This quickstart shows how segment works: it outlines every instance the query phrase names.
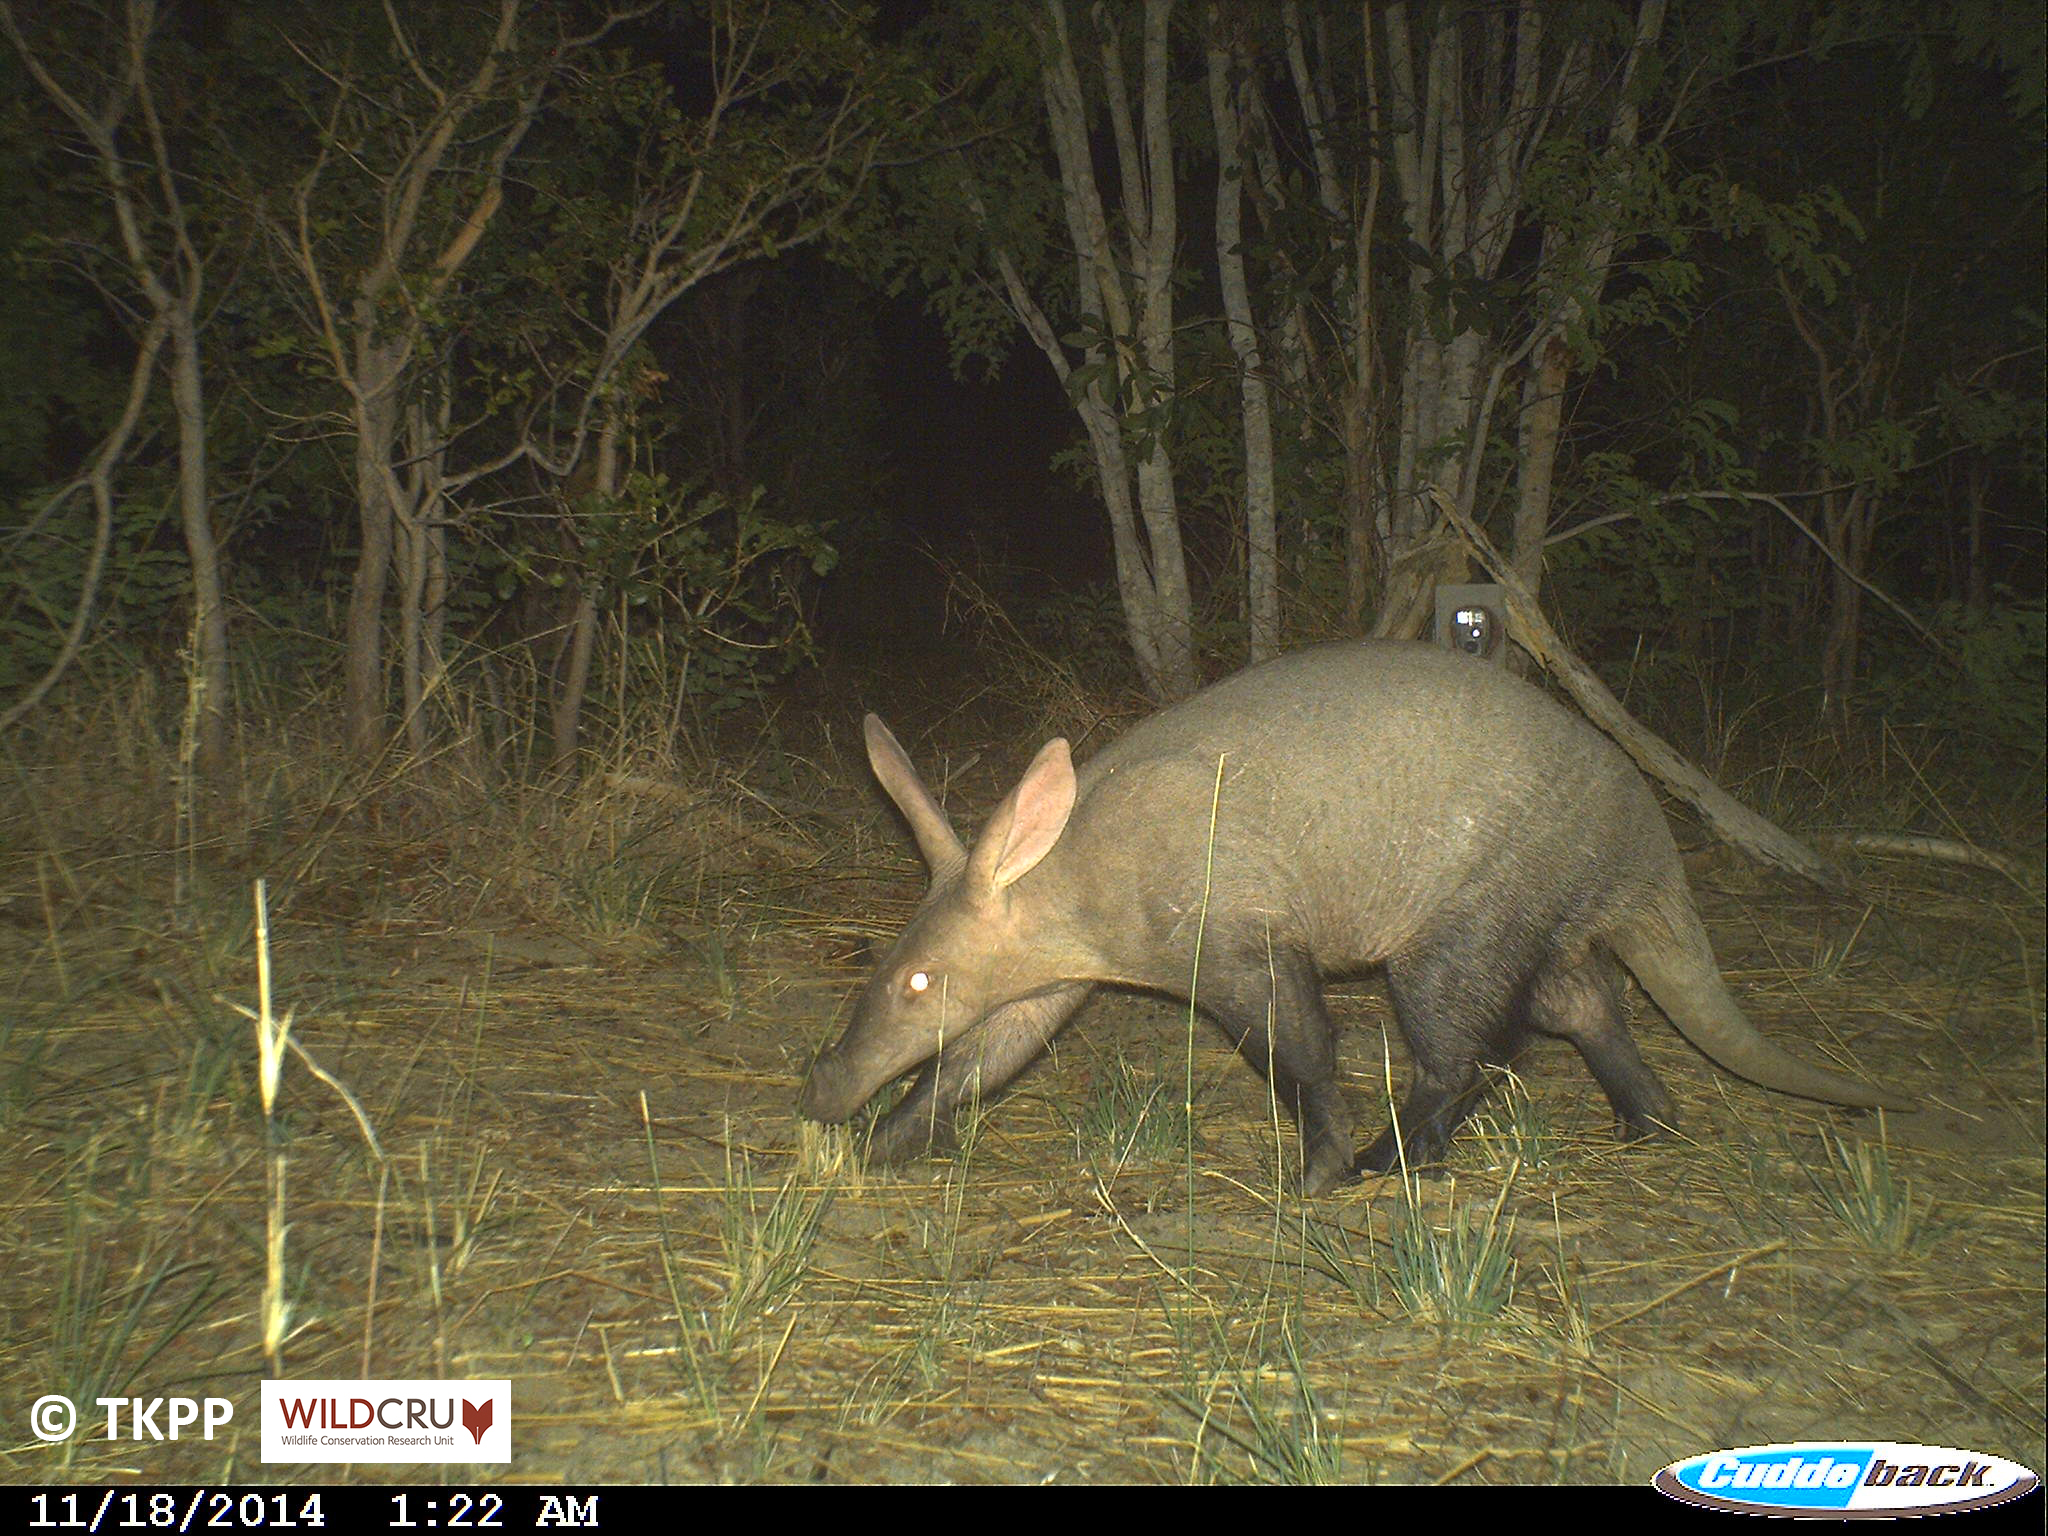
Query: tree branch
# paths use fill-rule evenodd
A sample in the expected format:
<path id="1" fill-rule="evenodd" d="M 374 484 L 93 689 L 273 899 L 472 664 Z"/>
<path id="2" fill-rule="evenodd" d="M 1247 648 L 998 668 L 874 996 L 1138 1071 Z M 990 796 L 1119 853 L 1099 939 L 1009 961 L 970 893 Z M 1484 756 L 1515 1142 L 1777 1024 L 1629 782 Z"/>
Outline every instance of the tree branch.
<path id="1" fill-rule="evenodd" d="M 1763 861 L 1785 869 L 1831 891 L 1847 889 L 1846 877 L 1802 842 L 1737 801 L 1669 745 L 1638 723 L 1593 671 L 1566 647 L 1544 616 L 1534 594 L 1471 518 L 1434 486 L 1425 493 L 1506 593 L 1512 636 L 1557 678 L 1592 722 L 1623 747 L 1642 769 L 1700 812 L 1716 835 Z"/>
<path id="2" fill-rule="evenodd" d="M 0 715 L 0 733 L 11 728 L 42 700 L 70 666 L 81 649 L 93 601 L 111 543 L 113 519 L 112 470 L 123 455 L 143 409 L 158 356 L 169 329 L 168 317 L 159 313 L 144 333 L 132 371 L 128 393 L 122 414 L 94 454 L 91 470 L 53 495 L 46 512 L 81 488 L 90 489 L 96 512 L 94 544 L 81 585 L 80 596 L 62 646 L 43 676 L 18 700 Z"/>

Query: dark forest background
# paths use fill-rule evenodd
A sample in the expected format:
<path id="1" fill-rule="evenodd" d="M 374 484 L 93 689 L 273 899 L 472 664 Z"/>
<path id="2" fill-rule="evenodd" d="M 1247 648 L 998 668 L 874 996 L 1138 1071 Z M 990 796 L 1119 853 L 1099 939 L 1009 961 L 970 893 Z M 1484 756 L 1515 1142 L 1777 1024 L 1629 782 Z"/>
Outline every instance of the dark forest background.
<path id="1" fill-rule="evenodd" d="M 1575 646 L 1640 689 L 1706 675 L 1826 719 L 1913 720 L 2037 757 L 2042 739 L 2042 21 L 2036 6 L 1993 4 L 1126 5 L 342 4 L 16 1 L 0 8 L 0 235 L 9 293 L 0 324 L 0 698 L 11 727 L 63 696 L 151 670 L 184 694 L 181 762 L 216 785 L 274 686 L 332 701 L 344 750 L 360 759 L 484 731 L 506 773 L 566 772 L 625 730 L 754 699 L 815 662 L 973 666 L 943 620 L 965 584 L 1048 652 L 1162 702 L 1289 643 L 1338 633 L 1419 634 L 1437 581 L 1482 577 L 1444 504 L 1478 525 Z"/>
<path id="2" fill-rule="evenodd" d="M 2040 0 L 1472 0 L 1468 3 L 1154 0 L 0 0 L 0 1166 L 0 1419 L 35 1405 L 0 1451 L 0 1479 L 226 1487 L 333 1472 L 257 1459 L 262 1380 L 516 1380 L 517 1482 L 1048 1481 L 1634 1482 L 1711 1447 L 1876 1435 L 2043 1465 L 2044 962 L 2043 17 Z M 1680 1102 L 1681 1133 L 1621 1148 L 1596 1083 L 1549 1040 L 1502 1072 L 1438 1176 L 1377 1180 L 1299 1201 L 1284 1097 L 1196 1006 L 1107 989 L 949 1155 L 869 1168 L 867 1128 L 802 1122 L 797 1089 L 928 888 L 861 748 L 864 711 L 886 716 L 948 816 L 980 815 L 1055 734 L 1084 757 L 1144 714 L 1273 652 L 1335 637 L 1425 634 L 1439 585 L 1492 578 L 1510 589 L 1511 664 L 1572 701 L 1667 791 L 1719 965 L 1763 1035 L 1920 1104 L 1870 1117 L 1748 1088 L 1648 1016 L 1633 1037 Z M 1382 1124 L 1411 1068 L 1388 986 L 1368 974 L 1328 990 L 1345 1099 Z M 88 1405 L 169 1393 L 230 1397 L 236 1419 L 210 1439 L 107 1438 Z M 59 1394 L 80 1408 L 78 1435 L 40 1438 Z M 1765 879 L 1724 844 L 1811 879 Z"/>

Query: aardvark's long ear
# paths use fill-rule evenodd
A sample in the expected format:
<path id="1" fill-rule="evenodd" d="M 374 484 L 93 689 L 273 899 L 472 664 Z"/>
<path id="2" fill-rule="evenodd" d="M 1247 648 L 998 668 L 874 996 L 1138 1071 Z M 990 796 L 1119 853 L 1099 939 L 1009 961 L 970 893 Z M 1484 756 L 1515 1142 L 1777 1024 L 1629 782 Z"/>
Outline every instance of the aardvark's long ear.
<path id="1" fill-rule="evenodd" d="M 1036 866 L 1056 844 L 1067 823 L 1076 799 L 1076 781 L 1067 740 L 1056 737 L 1041 749 L 1013 792 L 996 808 L 970 857 L 966 878 L 969 891 L 991 895 L 1008 887 Z"/>
<path id="2" fill-rule="evenodd" d="M 960 869 L 967 860 L 966 850 L 947 817 L 922 782 L 900 744 L 880 718 L 871 713 L 865 717 L 864 732 L 871 765 L 879 782 L 907 820 L 934 882 Z"/>

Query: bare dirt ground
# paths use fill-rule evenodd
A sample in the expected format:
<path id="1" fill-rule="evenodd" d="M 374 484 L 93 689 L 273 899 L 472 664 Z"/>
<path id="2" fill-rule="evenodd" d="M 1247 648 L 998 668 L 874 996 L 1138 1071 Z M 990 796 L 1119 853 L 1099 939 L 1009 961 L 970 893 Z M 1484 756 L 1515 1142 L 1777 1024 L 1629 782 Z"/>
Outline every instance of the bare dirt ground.
<path id="1" fill-rule="evenodd" d="M 1719 1446 L 1844 1436 L 1928 1441 L 2045 1464 L 2042 931 L 2039 896 L 1988 873 L 1901 862 L 1865 866 L 1865 900 L 1820 898 L 1719 865 L 1697 882 L 1726 974 L 1759 1026 L 1792 1049 L 1923 1095 L 1924 1109 L 1882 1121 L 1782 1099 L 1718 1073 L 1638 1000 L 1638 1035 L 1686 1116 L 1683 1138 L 1617 1147 L 1598 1091 L 1568 1048 L 1540 1049 L 1435 1179 L 1373 1182 L 1305 1203 L 1283 1192 L 1292 1143 L 1253 1073 L 1166 1002 L 1100 997 L 956 1158 L 868 1174 L 792 1111 L 800 1073 L 919 889 L 895 829 L 850 788 L 827 824 L 858 835 L 785 832 L 747 845 L 754 875 L 688 893 L 586 890 L 581 919 L 512 910 L 446 873 L 488 867 L 489 846 L 447 844 L 431 819 L 297 885 L 270 935 L 274 1004 L 326 1081 L 292 1058 L 268 1133 L 255 1086 L 255 966 L 244 892 L 230 883 L 182 929 L 164 907 L 165 860 L 108 840 L 88 854 L 16 803 L 0 920 L 0 1210 L 0 1477 L 15 1481 L 334 1480 L 1028 1482 L 1283 1480 L 1504 1483 L 1643 1481 L 1665 1462 Z M 267 1229 L 283 1223 L 284 1370 L 293 1377 L 511 1377 L 514 1459 L 508 1468 L 281 1468 L 255 1459 Z M 33 1397 L 89 1391 L 226 1395 L 237 1417 L 224 1441 L 40 1446 L 22 1428 Z M 1407 1064 L 1371 981 L 1336 988 L 1349 1090 L 1369 1135 Z M 283 1192 L 266 1191 L 266 1135 L 285 1153 Z M 1192 1148 L 1174 1110 L 1193 1082 Z"/>

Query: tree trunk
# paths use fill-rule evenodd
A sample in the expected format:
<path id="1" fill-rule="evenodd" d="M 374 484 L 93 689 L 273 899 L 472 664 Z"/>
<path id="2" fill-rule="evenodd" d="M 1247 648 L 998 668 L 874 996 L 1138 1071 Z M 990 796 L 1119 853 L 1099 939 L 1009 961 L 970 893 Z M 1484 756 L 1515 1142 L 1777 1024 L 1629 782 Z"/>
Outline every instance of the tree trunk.
<path id="1" fill-rule="evenodd" d="M 1075 402 L 1088 432 L 1097 478 L 1111 522 L 1119 590 L 1140 671 L 1149 692 L 1163 703 L 1193 692 L 1200 682 L 1194 656 L 1191 599 L 1175 497 L 1172 460 L 1163 426 L 1148 426 L 1135 465 L 1135 498 L 1121 412 L 1131 408 L 1163 418 L 1174 388 L 1172 281 L 1177 228 L 1167 87 L 1169 0 L 1146 0 L 1143 24 L 1141 117 L 1132 118 L 1113 9 L 1098 8 L 1103 78 L 1123 193 L 1121 209 L 1130 247 L 1120 260 L 1094 170 L 1088 117 L 1063 0 L 1047 0 L 1048 25 L 1041 31 L 1043 91 L 1050 134 L 1059 166 L 1063 209 L 1075 250 L 1081 311 L 1099 316 L 1106 330 L 1089 340 L 1088 362 L 1100 370 Z M 995 255 L 1012 306 L 1065 385 L 1073 374 L 1062 343 L 1005 252 Z M 1128 268 L 1139 276 L 1139 301 L 1134 304 L 1123 275 Z M 1140 357 L 1134 361 L 1126 348 L 1134 340 Z"/>
<path id="2" fill-rule="evenodd" d="M 1567 335 L 1584 326 L 1588 306 L 1597 302 L 1608 275 L 1619 235 L 1619 218 L 1612 215 L 1580 240 L 1561 250 L 1556 228 L 1545 230 L 1538 284 L 1551 312 L 1535 340 L 1525 384 L 1518 434 L 1517 494 L 1511 555 L 1517 576 L 1532 593 L 1539 593 L 1562 417 L 1562 405 L 1571 367 Z M 1660 39 L 1666 0 L 1644 0 L 1636 15 L 1636 29 L 1613 96 L 1605 147 L 1611 161 L 1633 154 L 1639 140 L 1640 114 L 1634 90 L 1645 60 Z M 1563 89 L 1571 97 L 1589 90 L 1589 55 L 1582 48 L 1569 54 Z"/>
<path id="3" fill-rule="evenodd" d="M 1809 310 L 1783 269 L 1774 274 L 1789 319 L 1813 359 L 1812 384 L 1808 392 L 1807 435 L 1818 441 L 1809 453 L 1809 471 L 1825 485 L 1820 495 L 1821 550 L 1830 563 L 1824 602 L 1825 631 L 1820 668 L 1824 710 L 1845 711 L 1857 678 L 1864 592 L 1873 592 L 1925 637 L 1925 627 L 1865 579 L 1869 545 L 1887 478 L 1900 468 L 1900 460 L 1871 459 L 1853 452 L 1854 439 L 1890 414 L 1892 381 L 1903 364 L 1903 323 L 1886 333 L 1867 302 L 1854 307 L 1845 326 L 1827 332 L 1823 315 Z M 1843 463 L 1853 464 L 1857 476 L 1850 484 L 1839 484 Z"/>
<path id="4" fill-rule="evenodd" d="M 559 685 L 551 717 L 551 770 L 560 775 L 573 773 L 580 746 L 580 720 L 593 663 L 603 592 L 601 577 L 586 560 L 579 563 L 577 597 L 571 622 L 566 671 Z M 593 490 L 607 501 L 619 494 L 621 425 L 616 402 L 609 407 L 598 439 Z"/>
<path id="5" fill-rule="evenodd" d="M 1460 307 L 1439 290 L 1445 285 L 1495 281 L 1528 198 L 1528 171 L 1537 149 L 1562 113 L 1583 109 L 1597 87 L 1591 52 L 1596 34 L 1583 28 L 1551 40 L 1545 33 L 1556 11 L 1537 0 L 1520 0 L 1510 9 L 1431 8 L 1417 12 L 1428 34 L 1418 47 L 1408 4 L 1391 4 L 1373 11 L 1386 35 L 1385 135 L 1412 254 L 1392 502 L 1381 527 L 1386 554 L 1376 635 L 1416 634 L 1434 607 L 1430 587 L 1459 573 L 1464 562 L 1435 547 L 1438 526 L 1429 504 L 1442 492 L 1467 519 L 1476 511 L 1497 396 L 1509 368 L 1533 358 L 1524 388 L 1514 550 L 1530 590 L 1539 578 L 1568 363 L 1562 340 L 1601 290 L 1617 235 L 1611 224 L 1564 248 L 1547 229 L 1536 287 L 1546 307 L 1520 336 L 1459 327 Z M 1661 36 L 1664 0 L 1643 0 L 1613 94 L 1605 142 L 1608 151 L 1633 151 L 1638 133 L 1634 83 Z"/>
<path id="6" fill-rule="evenodd" d="M 1860 637 L 1864 589 L 1858 578 L 1863 575 L 1877 498 L 1861 486 L 1847 492 L 1832 492 L 1823 498 L 1829 544 L 1838 557 L 1830 569 L 1828 615 L 1821 666 L 1824 707 L 1845 711 L 1854 691 L 1859 665 Z"/>
<path id="7" fill-rule="evenodd" d="M 329 164 L 326 154 L 293 191 L 296 229 L 276 231 L 307 285 L 320 342 L 350 401 L 360 540 L 344 630 L 344 709 L 349 749 L 364 758 L 382 748 L 385 730 L 383 606 L 399 534 L 406 536 L 402 625 L 409 730 L 414 746 L 424 745 L 417 723 L 432 664 L 423 665 L 421 615 L 433 542 L 415 520 L 419 510 L 399 483 L 402 422 L 413 360 L 428 316 L 447 295 L 504 204 L 505 168 L 531 126 L 550 73 L 545 69 L 518 88 L 510 121 L 491 132 L 480 170 L 463 185 L 447 171 L 450 150 L 483 148 L 462 138 L 475 111 L 503 97 L 505 71 L 517 61 L 518 28 L 525 0 L 496 0 L 492 38 L 467 80 L 449 86 L 426 80 L 436 108 L 419 121 L 396 166 L 377 174 L 379 196 L 368 261 L 357 268 L 345 317 L 330 308 L 330 284 L 320 251 L 313 197 Z M 414 262 L 418 244 L 439 239 L 439 248 L 425 266 Z M 398 16 L 393 10 L 386 17 L 400 46 L 405 46 Z M 337 92 L 345 99 L 352 82 L 336 78 Z M 406 49 L 416 71 L 424 66 Z"/>
<path id="8" fill-rule="evenodd" d="M 1562 423 L 1562 399 L 1567 377 L 1567 350 L 1561 335 L 1553 334 L 1539 349 L 1525 379 L 1523 405 L 1518 430 L 1520 453 L 1511 557 L 1518 578 L 1533 592 L 1539 592 L 1555 462 Z"/>
<path id="9" fill-rule="evenodd" d="M 196 768 L 201 781 L 218 789 L 224 781 L 230 756 L 230 676 L 229 635 L 217 543 L 212 525 L 207 461 L 205 406 L 198 337 L 192 302 L 181 302 L 171 310 L 171 382 L 179 445 L 179 502 L 193 595 L 194 674 L 198 691 Z"/>
<path id="10" fill-rule="evenodd" d="M 1462 578 L 1468 565 L 1461 545 L 1443 535 L 1432 502 L 1442 493 L 1468 511 L 1476 498 L 1495 390 L 1477 388 L 1482 373 L 1496 374 L 1497 342 L 1468 327 L 1449 333 L 1432 285 L 1436 271 L 1455 267 L 1483 280 L 1497 275 L 1522 197 L 1523 141 L 1541 127 L 1534 106 L 1541 65 L 1542 7 L 1521 0 L 1511 58 L 1505 28 L 1490 29 L 1480 38 L 1479 70 L 1468 69 L 1459 12 L 1431 13 L 1426 53 L 1417 59 L 1405 3 L 1385 8 L 1391 153 L 1409 240 L 1432 264 L 1411 264 L 1394 484 L 1381 535 L 1385 553 L 1374 635 L 1398 639 L 1418 636 L 1434 612 L 1434 586 Z M 1477 80 L 1491 82 L 1500 99 L 1490 97 Z"/>
<path id="11" fill-rule="evenodd" d="M 368 758 L 382 746 L 385 710 L 382 632 L 384 600 L 393 556 L 394 514 L 390 492 L 391 469 L 396 448 L 395 358 L 387 358 L 365 340 L 358 350 L 357 382 L 355 468 L 360 543 L 344 625 L 344 711 L 349 747 L 358 758 Z"/>
<path id="12" fill-rule="evenodd" d="M 1246 602 L 1249 659 L 1253 664 L 1278 654 L 1280 641 L 1274 452 L 1270 407 L 1242 254 L 1243 106 L 1236 81 L 1250 66 L 1238 48 L 1222 41 L 1223 14 L 1212 6 L 1208 52 L 1209 94 L 1219 153 L 1216 217 L 1218 257 L 1229 339 L 1239 367 L 1245 464 Z"/>
<path id="13" fill-rule="evenodd" d="M 408 468 L 401 481 L 395 474 L 390 482 L 394 532 L 393 555 L 400 588 L 400 664 L 408 746 L 415 753 L 427 752 L 430 741 L 428 707 L 441 682 L 442 656 L 440 641 L 446 580 L 443 534 L 442 478 L 448 420 L 448 399 L 445 377 L 437 393 L 442 405 L 431 425 L 424 401 L 414 398 L 405 411 L 405 455 Z"/>
<path id="14" fill-rule="evenodd" d="M 1297 0 L 1285 0 L 1280 10 L 1289 75 L 1306 132 L 1319 205 L 1330 227 L 1332 312 L 1340 317 L 1338 361 L 1341 383 L 1322 392 L 1335 400 L 1343 451 L 1342 556 L 1345 586 L 1341 624 L 1349 633 L 1362 633 L 1377 594 L 1382 552 L 1380 525 L 1384 467 L 1380 455 L 1377 336 L 1373 254 L 1385 162 L 1381 154 L 1367 156 L 1363 188 L 1341 171 L 1330 131 L 1336 110 L 1327 16 L 1315 17 L 1313 53 Z M 1310 396 L 1306 304 L 1298 301 L 1281 333 L 1288 390 L 1301 400 Z M 1382 134 L 1373 29 L 1368 16 L 1360 34 L 1366 90 L 1365 133 L 1376 141 Z M 1267 203 L 1280 208 L 1288 199 L 1269 133 L 1258 132 L 1251 138 Z M 1309 431 L 1313 413 L 1303 411 L 1304 435 Z"/>
<path id="15" fill-rule="evenodd" d="M 1345 600 L 1344 624 L 1348 633 L 1365 633 L 1367 609 L 1373 602 L 1384 574 L 1384 552 L 1380 532 L 1385 484 L 1380 435 L 1379 366 L 1371 255 L 1383 168 L 1376 156 L 1369 171 L 1368 190 L 1355 225 L 1351 320 L 1351 362 L 1340 398 L 1344 446 Z"/>
<path id="16" fill-rule="evenodd" d="M 1982 459 L 1972 458 L 1966 466 L 1968 517 L 1964 577 L 1959 594 L 1971 618 L 1980 618 L 1988 611 L 1990 584 L 1984 534 L 1986 525 L 1985 471 Z"/>
<path id="17" fill-rule="evenodd" d="M 551 772 L 565 776 L 574 772 L 580 744 L 580 714 L 587 694 L 599 620 L 599 587 L 590 572 L 579 575 L 577 597 L 571 621 L 567 665 L 551 716 Z"/>
<path id="18" fill-rule="evenodd" d="M 1148 196 L 1136 205 L 1145 217 L 1132 225 L 1133 254 L 1142 280 L 1138 336 L 1147 372 L 1139 398 L 1156 410 L 1169 405 L 1176 389 L 1173 295 L 1177 241 L 1177 188 L 1169 108 L 1169 24 L 1174 0 L 1146 0 L 1142 36 L 1142 166 L 1127 151 L 1123 170 L 1127 216 L 1133 209 L 1132 190 L 1143 175 Z M 1138 462 L 1139 504 L 1152 554 L 1152 568 L 1159 595 L 1160 689 L 1168 701 L 1193 693 L 1202 683 L 1195 659 L 1191 596 L 1178 513 L 1173 461 L 1168 448 L 1168 434 L 1163 428 L 1150 432 L 1150 448 Z M 1114 30 L 1106 30 L 1104 63 L 1111 68 L 1108 94 L 1113 118 L 1122 118 L 1123 83 Z M 1097 17 L 1114 20 L 1114 10 L 1102 6 Z M 1120 132 L 1120 153 L 1129 134 Z"/>

